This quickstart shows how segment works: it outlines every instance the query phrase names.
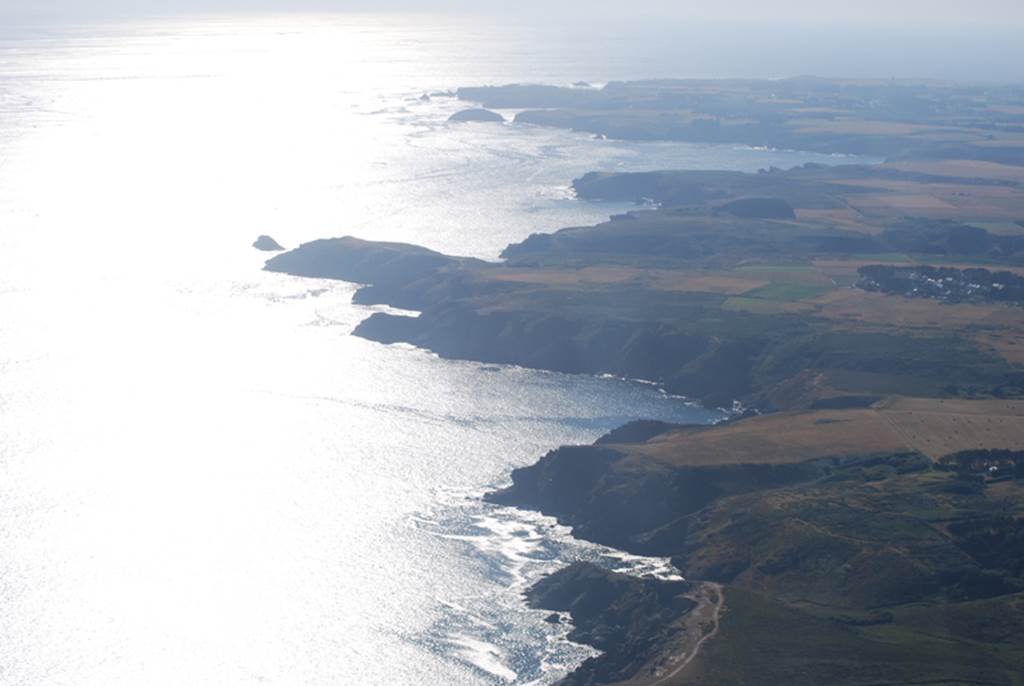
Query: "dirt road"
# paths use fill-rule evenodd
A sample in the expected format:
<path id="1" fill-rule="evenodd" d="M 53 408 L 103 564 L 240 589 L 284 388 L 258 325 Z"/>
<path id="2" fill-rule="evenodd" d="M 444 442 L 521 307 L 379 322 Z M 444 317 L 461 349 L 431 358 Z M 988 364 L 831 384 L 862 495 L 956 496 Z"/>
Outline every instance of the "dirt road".
<path id="1" fill-rule="evenodd" d="M 696 658 L 705 642 L 715 637 L 719 631 L 721 612 L 724 605 L 724 593 L 721 584 L 709 582 L 702 582 L 697 590 L 688 596 L 698 604 L 686 617 L 686 638 L 679 653 L 668 660 L 671 667 L 667 673 L 658 674 L 649 681 L 636 681 L 637 686 L 663 686 L 672 680 Z"/>

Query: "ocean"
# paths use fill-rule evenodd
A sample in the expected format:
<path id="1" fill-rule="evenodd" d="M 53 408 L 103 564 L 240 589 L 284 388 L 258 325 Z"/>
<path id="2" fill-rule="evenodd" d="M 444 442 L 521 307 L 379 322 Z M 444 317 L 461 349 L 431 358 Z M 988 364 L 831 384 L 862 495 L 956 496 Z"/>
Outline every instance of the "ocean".
<path id="1" fill-rule="evenodd" d="M 551 83 L 667 76 L 676 68 L 601 35 L 565 34 L 454 16 L 352 14 L 323 16 L 233 16 L 0 31 L 0 685 L 99 686 L 181 684 L 551 684 L 593 653 L 564 639 L 568 628 L 525 606 L 521 594 L 530 583 L 574 559 L 591 559 L 624 571 L 670 573 L 667 562 L 626 556 L 578 541 L 549 518 L 483 504 L 479 496 L 559 444 L 587 442 L 633 418 L 707 423 L 723 416 L 638 382 L 445 360 L 408 346 L 382 346 L 349 335 L 374 309 L 351 304 L 356 285 L 266 273 L 251 241 L 267 233 L 289 248 L 315 238 L 344 235 L 419 243 L 445 252 L 494 259 L 505 245 L 534 233 L 596 223 L 628 206 L 579 202 L 569 182 L 586 171 L 703 168 L 747 170 L 843 158 L 739 147 L 602 141 L 580 133 L 510 125 L 447 125 L 446 117 L 466 105 L 439 94 L 459 86 L 527 81 Z"/>

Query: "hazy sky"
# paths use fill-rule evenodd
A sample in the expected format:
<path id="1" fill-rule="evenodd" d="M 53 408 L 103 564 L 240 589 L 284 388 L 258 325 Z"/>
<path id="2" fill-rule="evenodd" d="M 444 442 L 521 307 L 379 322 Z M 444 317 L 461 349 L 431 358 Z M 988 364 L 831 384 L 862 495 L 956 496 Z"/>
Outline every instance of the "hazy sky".
<path id="1" fill-rule="evenodd" d="M 172 15 L 305 12 L 420 12 L 482 15 L 495 26 L 512 31 L 526 29 L 568 48 L 567 34 L 616 43 L 619 57 L 626 60 L 628 51 L 657 56 L 660 75 L 717 77 L 728 76 L 780 77 L 801 74 L 861 77 L 925 77 L 966 81 L 1024 82 L 1024 0 L 463 0 L 0 0 L 0 39 L 63 24 Z"/>
<path id="2" fill-rule="evenodd" d="M 244 10 L 262 11 L 327 10 L 454 10 L 521 15 L 543 13 L 585 17 L 621 15 L 633 21 L 645 14 L 694 19 L 764 21 L 775 23 L 854 23 L 863 25 L 898 26 L 946 25 L 951 27 L 969 25 L 1024 26 L 1024 0 L 860 0 L 856 2 L 825 0 L 620 0 L 518 0 L 513 3 L 500 0 L 135 0 L 0 0 L 0 13 L 74 18 L 105 14 L 177 13 L 218 12 Z"/>

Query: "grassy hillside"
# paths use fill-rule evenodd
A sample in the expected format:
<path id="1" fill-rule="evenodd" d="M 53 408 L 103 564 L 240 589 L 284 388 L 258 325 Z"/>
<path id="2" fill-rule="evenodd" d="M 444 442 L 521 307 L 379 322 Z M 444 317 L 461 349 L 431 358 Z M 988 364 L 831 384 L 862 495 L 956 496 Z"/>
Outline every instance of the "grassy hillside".
<path id="1" fill-rule="evenodd" d="M 719 634 L 665 684 L 792 684 L 1020 683 L 1024 651 L 1024 436 L 1017 433 L 984 435 L 989 445 L 1011 445 L 1011 451 L 976 449 L 959 453 L 955 442 L 931 457 L 909 450 L 899 430 L 876 436 L 894 414 L 897 428 L 904 416 L 940 414 L 944 423 L 980 422 L 997 413 L 1018 419 L 1024 404 L 986 401 L 942 401 L 892 397 L 871 410 L 825 411 L 745 419 L 714 427 L 639 426 L 622 430 L 593 447 L 563 448 L 515 474 L 512 488 L 491 496 L 495 501 L 538 509 L 572 525 L 577 535 L 640 553 L 670 556 L 688 580 L 723 583 L 726 601 Z M 675 649 L 664 641 L 623 684 L 657 683 Z M 619 677 L 605 672 L 594 683 L 618 683 Z"/>

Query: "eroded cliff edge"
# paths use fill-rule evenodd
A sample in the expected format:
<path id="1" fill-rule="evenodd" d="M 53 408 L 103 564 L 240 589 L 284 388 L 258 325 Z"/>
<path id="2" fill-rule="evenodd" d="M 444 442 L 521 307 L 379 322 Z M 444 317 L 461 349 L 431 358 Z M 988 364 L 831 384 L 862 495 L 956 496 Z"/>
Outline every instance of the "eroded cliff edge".
<path id="1" fill-rule="evenodd" d="M 577 182 L 581 193 L 647 193 L 663 200 L 661 209 L 632 212 L 595 227 L 573 228 L 529 238 L 506 249 L 502 263 L 450 256 L 415 246 L 345 238 L 314 241 L 269 260 L 266 269 L 304 276 L 344 279 L 364 284 L 355 301 L 418 311 L 415 317 L 377 313 L 359 325 L 354 334 L 385 343 L 405 342 L 433 350 L 441 356 L 577 373 L 605 373 L 657 382 L 670 393 L 688 396 L 710 406 L 731 407 L 734 401 L 764 410 L 804 409 L 831 403 L 862 404 L 892 393 L 937 397 L 1016 397 L 1024 394 L 1024 373 L 1013 340 L 1024 332 L 1019 303 L 959 303 L 955 312 L 944 302 L 925 303 L 857 288 L 858 270 L 875 263 L 1009 265 L 1024 264 L 1024 237 L 995 234 L 957 222 L 886 215 L 855 225 L 841 219 L 862 196 L 893 183 L 932 185 L 914 176 L 874 167 L 805 168 L 769 173 L 695 172 L 587 177 Z M 990 193 L 993 187 L 981 180 L 962 192 Z M 1024 205 L 1024 186 L 1011 192 Z"/>
<path id="2" fill-rule="evenodd" d="M 512 486 L 487 497 L 493 502 L 538 510 L 573 526 L 574 535 L 639 554 L 669 556 L 692 584 L 721 583 L 725 603 L 713 637 L 684 663 L 687 653 L 663 637 L 679 620 L 665 617 L 650 625 L 619 621 L 632 642 L 653 646 L 625 677 L 614 658 L 589 664 L 565 684 L 842 684 L 931 682 L 1015 684 L 1024 655 L 1024 450 L 1020 434 L 988 437 L 991 444 L 1014 443 L 1019 450 L 959 450 L 955 442 L 926 454 L 903 431 L 913 423 L 908 412 L 934 412 L 933 422 L 984 425 L 987 416 L 1024 420 L 1024 404 L 1015 401 L 996 409 L 965 400 L 952 404 L 895 398 L 870 409 L 829 410 L 743 419 L 713 427 L 666 427 L 655 435 L 630 442 L 620 438 L 554 450 L 535 465 L 515 471 Z M 623 592 L 606 596 L 620 617 L 634 610 L 649 618 L 659 613 L 639 609 L 646 602 Z M 545 583 L 567 583 L 566 595 L 587 593 L 588 585 L 557 578 Z M 604 649 L 583 630 L 575 637 Z M 604 580 L 592 580 L 590 588 L 606 588 Z"/>
<path id="3" fill-rule="evenodd" d="M 569 613 L 574 628 L 569 635 L 570 640 L 598 648 L 603 654 L 588 660 L 563 681 L 564 686 L 583 686 L 629 680 L 641 674 L 657 677 L 671 669 L 672 662 L 668 657 L 684 651 L 697 643 L 703 635 L 699 622 L 707 613 L 705 607 L 714 601 L 707 598 L 698 584 L 637 577 L 614 573 L 588 563 L 576 563 L 540 581 L 527 592 L 527 599 L 531 607 Z"/>

